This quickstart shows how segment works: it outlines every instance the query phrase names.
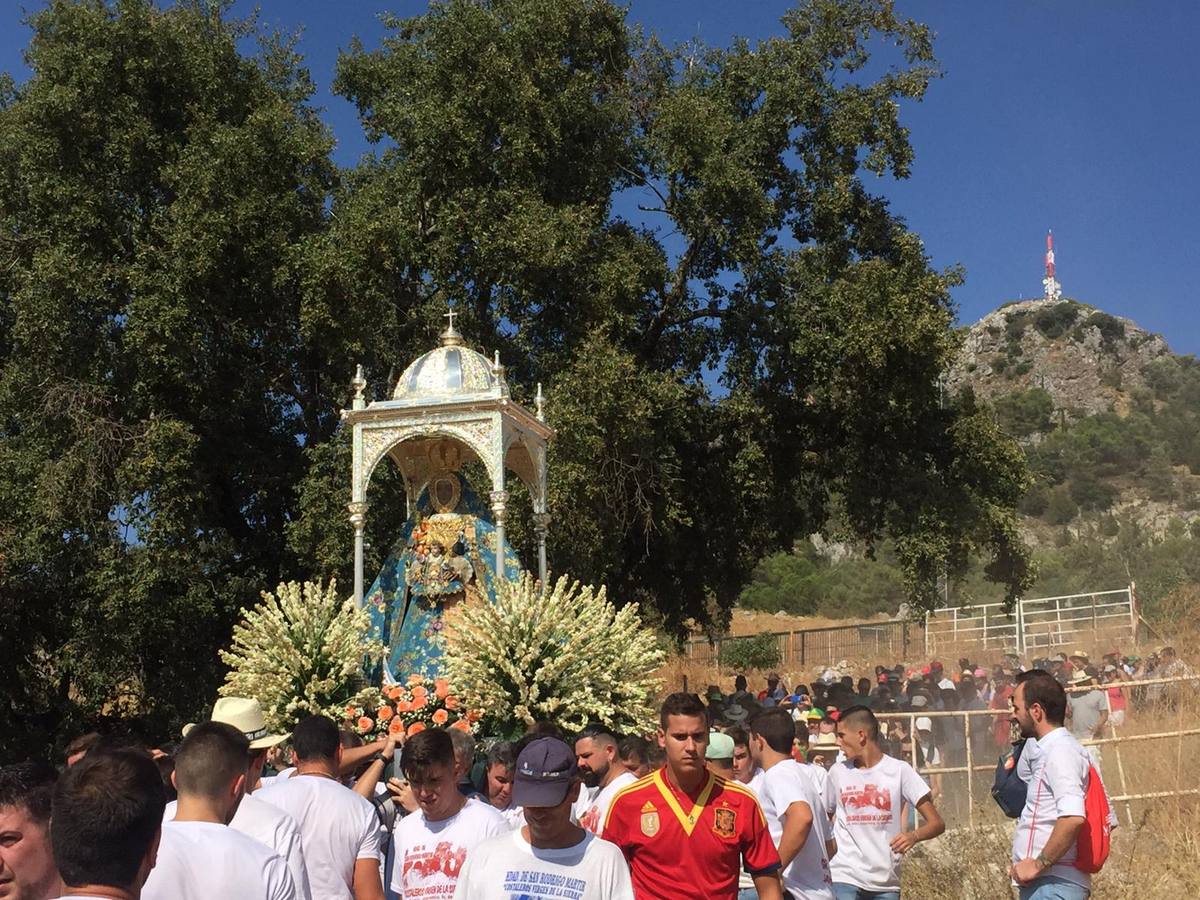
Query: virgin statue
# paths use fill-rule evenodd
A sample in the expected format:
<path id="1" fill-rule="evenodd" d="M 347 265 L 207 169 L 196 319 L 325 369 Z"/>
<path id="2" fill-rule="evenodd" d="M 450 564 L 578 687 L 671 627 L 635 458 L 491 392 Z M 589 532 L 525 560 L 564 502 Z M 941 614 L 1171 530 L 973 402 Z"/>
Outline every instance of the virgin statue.
<path id="1" fill-rule="evenodd" d="M 403 681 L 411 673 L 440 678 L 445 616 L 458 604 L 470 599 L 495 600 L 496 554 L 502 550 L 506 576 L 516 578 L 520 566 L 511 546 L 497 547 L 497 536 L 489 511 L 458 472 L 446 471 L 433 478 L 420 495 L 397 540 L 366 595 L 375 633 L 385 646 L 383 681 Z"/>

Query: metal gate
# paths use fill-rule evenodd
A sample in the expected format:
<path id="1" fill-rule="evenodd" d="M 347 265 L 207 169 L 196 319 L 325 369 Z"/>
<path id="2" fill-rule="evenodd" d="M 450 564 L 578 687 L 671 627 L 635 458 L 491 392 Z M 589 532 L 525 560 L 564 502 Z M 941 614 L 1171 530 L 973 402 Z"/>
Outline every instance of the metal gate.
<path id="1" fill-rule="evenodd" d="M 1022 599 L 1009 610 L 1001 603 L 982 604 L 966 607 L 944 607 L 925 615 L 925 647 L 927 656 L 945 652 L 959 646 L 1003 650 L 1023 654 L 1078 644 L 1089 645 L 1104 641 L 1114 642 L 1136 640 L 1137 617 L 1134 593 L 1131 586 L 1124 589 L 1040 598 Z"/>

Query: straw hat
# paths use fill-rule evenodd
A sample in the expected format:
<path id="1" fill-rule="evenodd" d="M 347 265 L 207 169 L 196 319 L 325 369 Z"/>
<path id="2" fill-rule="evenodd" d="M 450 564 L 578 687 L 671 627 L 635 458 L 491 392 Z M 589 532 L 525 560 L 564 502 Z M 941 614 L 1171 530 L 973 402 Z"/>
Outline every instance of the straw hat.
<path id="1" fill-rule="evenodd" d="M 223 697 L 217 700 L 212 712 L 211 721 L 220 722 L 230 725 L 242 732 L 250 742 L 250 749 L 255 750 L 270 748 L 286 740 L 289 736 L 285 734 L 270 734 L 260 703 L 255 698 Z M 181 730 L 184 737 L 195 727 L 196 723 L 189 723 Z"/>
<path id="2" fill-rule="evenodd" d="M 818 735 L 817 740 L 809 745 L 810 751 L 817 751 L 838 750 L 839 748 L 836 736 L 833 732 L 826 732 Z"/>
<path id="3" fill-rule="evenodd" d="M 1091 680 L 1095 677 L 1085 669 L 1080 669 L 1073 673 L 1070 679 L 1070 684 L 1082 684 Z"/>

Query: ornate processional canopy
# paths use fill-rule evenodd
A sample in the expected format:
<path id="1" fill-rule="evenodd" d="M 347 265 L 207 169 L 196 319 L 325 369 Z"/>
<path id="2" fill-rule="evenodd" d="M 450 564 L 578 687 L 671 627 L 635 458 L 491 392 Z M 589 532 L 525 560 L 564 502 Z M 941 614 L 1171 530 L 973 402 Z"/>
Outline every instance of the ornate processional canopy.
<path id="1" fill-rule="evenodd" d="M 545 539 L 548 524 L 546 451 L 554 431 L 544 422 L 542 390 L 539 383 L 535 414 L 511 399 L 498 352 L 492 361 L 467 346 L 455 326 L 453 309 L 439 345 L 409 364 L 387 399 L 369 402 L 364 394 L 366 382 L 360 365 L 353 381 L 352 409 L 342 411 L 345 422 L 352 426 L 353 460 L 350 520 L 355 529 L 355 598 L 363 602 L 363 531 L 367 510 L 366 493 L 374 468 L 389 456 L 402 473 L 410 516 L 418 498 L 426 488 L 435 506 L 451 504 L 458 481 L 455 475 L 462 463 L 476 458 L 483 465 L 491 482 L 490 505 L 501 546 L 508 495 L 505 486 L 506 471 L 515 473 L 527 486 L 533 503 L 541 580 L 546 578 Z"/>

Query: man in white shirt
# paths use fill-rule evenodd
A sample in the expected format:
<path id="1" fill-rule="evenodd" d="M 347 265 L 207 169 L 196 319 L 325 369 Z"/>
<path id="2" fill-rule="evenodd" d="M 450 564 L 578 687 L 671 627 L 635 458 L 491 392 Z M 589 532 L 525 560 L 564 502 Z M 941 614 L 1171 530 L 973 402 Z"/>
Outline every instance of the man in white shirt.
<path id="1" fill-rule="evenodd" d="M 600 832 L 612 799 L 620 789 L 638 779 L 620 763 L 618 742 L 615 736 L 603 730 L 587 730 L 575 742 L 576 761 L 583 784 L 594 792 L 591 801 L 579 819 L 579 825 L 594 835 Z"/>
<path id="2" fill-rule="evenodd" d="M 476 797 L 465 797 L 458 788 L 454 745 L 447 731 L 435 728 L 423 731 L 407 739 L 401 754 L 401 767 L 420 808 L 400 821 L 396 827 L 393 846 L 395 857 L 391 888 L 403 900 L 448 900 L 453 897 L 460 872 L 472 849 L 489 838 L 509 831 L 500 812 Z"/>
<path id="3" fill-rule="evenodd" d="M 137 900 L 156 860 L 165 799 L 159 768 L 145 752 L 118 749 L 89 755 L 66 770 L 55 787 L 51 816 L 50 835 L 54 859 L 64 885 L 63 900 L 98 898 L 105 900 Z"/>
<path id="4" fill-rule="evenodd" d="M 917 842 L 934 838 L 945 830 L 944 822 L 935 807 L 929 787 L 909 764 L 884 754 L 879 743 L 879 725 L 871 709 L 860 704 L 840 713 L 835 734 L 846 759 L 830 768 L 824 800 L 827 814 L 834 817 L 834 837 L 837 849 L 829 864 L 836 900 L 899 900 L 901 859 Z M 904 803 L 914 806 L 922 819 L 922 825 L 912 832 L 902 832 L 901 810 Z"/>
<path id="5" fill-rule="evenodd" d="M 174 756 L 175 769 L 172 777 L 179 794 L 174 819 L 163 823 L 156 863 L 141 892 L 144 900 L 208 900 L 215 897 L 236 897 L 248 900 L 295 900 L 294 882 L 283 859 L 269 847 L 229 827 L 244 793 L 249 742 L 239 730 L 225 723 L 209 722 L 191 728 Z"/>
<path id="6" fill-rule="evenodd" d="M 282 810 L 295 820 L 301 832 L 306 871 L 313 900 L 382 900 L 383 892 L 379 866 L 379 837 L 378 820 L 372 803 L 339 782 L 342 749 L 339 732 L 333 721 L 323 716 L 309 716 L 298 723 L 291 739 L 297 767 L 295 774 L 258 791 L 256 798 Z"/>
<path id="7" fill-rule="evenodd" d="M 285 860 L 292 878 L 297 900 L 312 900 L 304 862 L 302 838 L 298 825 L 292 817 L 278 808 L 252 795 L 259 787 L 264 766 L 269 750 L 287 739 L 287 735 L 269 733 L 259 701 L 251 698 L 221 697 L 214 706 L 211 720 L 228 724 L 242 732 L 249 742 L 245 793 L 229 826 L 269 847 Z M 176 803 L 167 803 L 164 822 L 176 817 Z M 184 731 L 185 738 L 195 726 L 186 725 Z"/>
<path id="8" fill-rule="evenodd" d="M 750 751 L 753 757 L 764 773 L 757 796 L 781 859 L 783 884 L 786 894 L 798 900 L 834 900 L 826 847 L 825 806 L 807 766 L 803 766 L 791 757 L 795 725 L 786 710 L 775 708 L 758 713 L 751 721 Z"/>
<path id="9" fill-rule="evenodd" d="M 533 740 L 519 755 L 513 791 L 514 801 L 525 810 L 526 824 L 519 829 L 485 841 L 469 853 L 455 888 L 454 900 L 509 900 L 514 897 L 533 900 L 569 897 L 578 900 L 633 900 L 634 894 L 624 854 L 615 846 L 571 822 L 571 806 L 580 789 L 575 756 L 569 746 L 558 738 L 546 737 Z"/>
<path id="10" fill-rule="evenodd" d="M 1010 875 L 1019 888 L 1020 900 L 1086 900 L 1091 890 L 1091 875 L 1074 867 L 1078 834 L 1085 821 L 1085 799 L 1090 762 L 1088 753 L 1063 725 L 1068 701 L 1064 689 L 1052 675 L 1038 668 L 1018 675 L 1013 701 L 1013 718 L 1024 736 L 1037 741 L 1028 741 L 1020 762 L 1030 761 L 1026 801 L 1013 836 Z M 1035 745 L 1036 753 L 1027 752 Z"/>

